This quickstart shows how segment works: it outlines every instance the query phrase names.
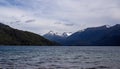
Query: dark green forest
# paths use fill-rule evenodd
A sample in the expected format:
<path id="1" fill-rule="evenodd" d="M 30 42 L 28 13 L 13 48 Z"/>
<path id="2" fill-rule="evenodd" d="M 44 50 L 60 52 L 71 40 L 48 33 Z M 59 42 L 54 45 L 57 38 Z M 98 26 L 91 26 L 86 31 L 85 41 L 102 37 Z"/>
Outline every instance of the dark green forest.
<path id="1" fill-rule="evenodd" d="M 10 26 L 2 24 L 1 22 L 0 25 L 0 45 L 33 45 L 38 46 L 36 45 L 43 46 L 55 45 L 55 43 L 48 40 L 41 36 L 37 34 L 31 33 L 33 32 L 24 31 L 12 28 Z"/>

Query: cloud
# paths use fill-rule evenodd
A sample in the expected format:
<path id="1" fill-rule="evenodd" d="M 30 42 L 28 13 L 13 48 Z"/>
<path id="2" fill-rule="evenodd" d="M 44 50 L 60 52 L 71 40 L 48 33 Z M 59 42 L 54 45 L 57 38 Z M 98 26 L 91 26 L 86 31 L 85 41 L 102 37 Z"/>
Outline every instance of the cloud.
<path id="1" fill-rule="evenodd" d="M 25 21 L 27 23 L 36 22 L 34 21 L 36 20 L 33 19 Z"/>
<path id="2" fill-rule="evenodd" d="M 68 31 L 69 32 L 74 32 L 78 30 L 83 29 L 87 27 L 98 26 L 106 24 L 111 25 L 118 23 L 120 23 L 120 0 L 0 0 L 0 21 L 13 27 L 16 28 L 20 29 L 25 30 L 31 31 L 40 34 L 38 33 L 42 33 L 42 34 L 47 32 L 50 30 L 62 32 Z M 11 23 L 13 24 L 10 24 Z"/>
<path id="3" fill-rule="evenodd" d="M 74 24 L 70 22 L 56 22 L 53 24 L 59 25 L 70 26 L 74 26 Z"/>
<path id="4" fill-rule="evenodd" d="M 67 26 L 73 26 L 75 24 L 64 24 Z"/>

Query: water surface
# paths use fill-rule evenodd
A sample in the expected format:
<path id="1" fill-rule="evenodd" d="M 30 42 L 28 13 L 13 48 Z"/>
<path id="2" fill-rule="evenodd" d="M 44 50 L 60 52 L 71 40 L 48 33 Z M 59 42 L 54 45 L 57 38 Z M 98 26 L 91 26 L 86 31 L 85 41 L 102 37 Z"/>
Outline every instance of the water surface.
<path id="1" fill-rule="evenodd" d="M 52 47 L 46 46 L 48 47 L 31 46 L 30 47 L 26 46 L 17 46 L 19 47 L 11 46 L 0 46 L 0 69 L 120 69 L 120 47 L 88 47 L 84 46 L 80 47 L 74 46 L 70 47 L 68 46 L 56 47 Z"/>

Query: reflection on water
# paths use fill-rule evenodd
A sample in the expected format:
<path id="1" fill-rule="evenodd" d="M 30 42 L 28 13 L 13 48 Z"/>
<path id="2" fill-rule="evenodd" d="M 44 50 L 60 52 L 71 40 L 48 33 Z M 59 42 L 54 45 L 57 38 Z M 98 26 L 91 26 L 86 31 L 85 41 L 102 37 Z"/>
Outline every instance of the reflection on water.
<path id="1" fill-rule="evenodd" d="M 33 47 L 35 46 L 27 47 L 28 46 L 21 47 L 17 47 L 11 46 L 13 47 L 7 46 L 8 47 L 1 46 L 0 49 L 0 69 L 120 69 L 120 47 L 75 47 L 67 47 L 69 46 L 63 47 Z"/>

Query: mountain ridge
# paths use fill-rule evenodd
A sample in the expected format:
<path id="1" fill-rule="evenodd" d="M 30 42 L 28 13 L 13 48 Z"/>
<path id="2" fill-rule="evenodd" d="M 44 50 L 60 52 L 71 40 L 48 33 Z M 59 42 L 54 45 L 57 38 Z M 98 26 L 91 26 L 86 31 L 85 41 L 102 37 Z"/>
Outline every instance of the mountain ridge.
<path id="1" fill-rule="evenodd" d="M 39 35 L 31 32 L 19 30 L 17 29 L 15 29 L 9 26 L 2 23 L 0 23 L 0 45 L 33 45 L 37 46 L 35 45 L 42 46 L 46 45 L 44 46 L 48 45 L 47 46 L 51 45 L 55 45 L 55 43 L 50 41 Z"/>
<path id="2" fill-rule="evenodd" d="M 111 26 L 105 25 L 97 27 L 92 27 L 84 29 L 85 30 L 78 31 L 74 33 L 66 38 L 62 39 L 61 41 L 57 40 L 55 40 L 56 38 L 57 37 L 52 36 L 53 39 L 54 37 L 53 41 L 54 40 L 57 42 L 63 45 L 72 46 L 96 46 L 96 45 L 100 46 L 104 46 L 104 45 L 108 46 L 113 45 L 111 46 L 115 45 L 120 46 L 120 24 L 115 24 L 117 25 Z M 49 38 L 47 39 L 51 40 L 52 40 L 52 39 L 48 39 L 51 37 L 49 36 Z M 46 36 L 45 38 L 47 38 Z"/>
<path id="3" fill-rule="evenodd" d="M 45 38 L 54 42 L 56 42 L 62 45 L 62 43 L 63 45 L 67 37 L 71 35 L 71 33 L 69 32 L 65 32 L 61 34 L 55 33 L 52 31 L 51 31 L 47 33 L 42 36 L 45 37 Z"/>

